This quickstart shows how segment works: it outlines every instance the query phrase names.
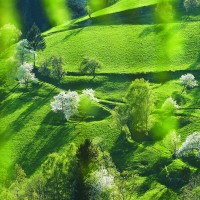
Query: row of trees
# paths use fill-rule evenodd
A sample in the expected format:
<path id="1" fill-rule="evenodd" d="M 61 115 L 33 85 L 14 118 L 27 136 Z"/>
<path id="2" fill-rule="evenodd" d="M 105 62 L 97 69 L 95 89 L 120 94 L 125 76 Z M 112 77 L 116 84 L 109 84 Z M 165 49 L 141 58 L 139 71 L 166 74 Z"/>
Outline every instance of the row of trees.
<path id="1" fill-rule="evenodd" d="M 30 82 L 36 82 L 37 80 L 33 71 L 35 67 L 36 61 L 36 52 L 38 51 L 42 51 L 46 48 L 46 44 L 44 38 L 41 33 L 39 29 L 36 25 L 37 24 L 33 24 L 33 25 L 27 34 L 27 39 L 24 39 L 20 41 L 17 45 L 16 52 L 15 56 L 18 62 L 17 61 L 17 65 L 21 65 L 18 67 L 17 76 L 18 81 L 19 79 L 19 84 L 24 84 L 26 89 L 28 89 L 28 86 Z M 28 63 L 32 61 L 33 61 L 33 65 L 32 65 Z"/>

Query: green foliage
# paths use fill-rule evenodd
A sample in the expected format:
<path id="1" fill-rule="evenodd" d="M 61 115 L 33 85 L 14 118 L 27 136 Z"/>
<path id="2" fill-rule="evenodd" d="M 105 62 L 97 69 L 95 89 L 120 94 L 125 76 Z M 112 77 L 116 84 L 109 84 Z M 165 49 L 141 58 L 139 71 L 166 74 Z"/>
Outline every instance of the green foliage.
<path id="1" fill-rule="evenodd" d="M 92 77 L 93 75 L 93 79 L 95 78 L 96 74 L 96 72 L 97 70 L 102 68 L 103 66 L 98 60 L 87 58 L 89 57 L 85 57 L 82 61 L 80 65 L 80 72 L 83 74 L 87 73 L 91 75 Z"/>
<path id="2" fill-rule="evenodd" d="M 125 99 L 127 105 L 128 113 L 128 121 L 127 123 L 133 135 L 137 133 L 147 134 L 150 129 L 151 125 L 151 116 L 154 106 L 153 94 L 152 93 L 149 82 L 144 80 L 145 79 L 136 79 L 136 80 L 132 82 L 129 88 L 126 96 Z"/>
<path id="3" fill-rule="evenodd" d="M 22 34 L 20 30 L 19 30 L 12 24 L 8 24 L 4 25 L 4 26 L 0 28 L 0 50 L 1 52 L 18 41 L 21 35 Z"/>
<path id="4" fill-rule="evenodd" d="M 195 13 L 195 11 L 199 11 L 200 3 L 200 1 L 198 0 L 184 0 L 184 6 L 186 10 L 186 12 L 191 13 Z"/>
<path id="5" fill-rule="evenodd" d="M 87 0 L 67 0 L 67 4 L 71 11 L 71 15 L 72 19 L 78 18 L 87 14 L 86 9 L 87 4 Z"/>
<path id="6" fill-rule="evenodd" d="M 46 47 L 46 43 L 44 38 L 40 31 L 40 30 L 35 23 L 34 23 L 30 30 L 28 31 L 27 36 L 26 36 L 29 43 L 29 47 L 36 52 L 37 51 L 41 51 L 39 50 L 43 51 Z M 34 68 L 35 66 L 35 62 L 36 56 L 34 53 Z"/>
<path id="7" fill-rule="evenodd" d="M 34 50 L 34 51 L 38 51 L 42 50 L 43 51 L 46 47 L 46 43 L 44 39 L 44 38 L 41 33 L 40 30 L 35 23 L 34 23 L 31 28 L 28 32 L 26 37 L 29 43 L 30 48 Z"/>
<path id="8" fill-rule="evenodd" d="M 53 56 L 48 59 L 47 59 L 43 62 L 39 68 L 39 72 L 42 76 L 46 77 L 50 77 L 56 80 L 60 83 L 61 79 L 68 73 L 64 70 L 63 63 L 64 65 L 62 57 L 59 57 Z"/>

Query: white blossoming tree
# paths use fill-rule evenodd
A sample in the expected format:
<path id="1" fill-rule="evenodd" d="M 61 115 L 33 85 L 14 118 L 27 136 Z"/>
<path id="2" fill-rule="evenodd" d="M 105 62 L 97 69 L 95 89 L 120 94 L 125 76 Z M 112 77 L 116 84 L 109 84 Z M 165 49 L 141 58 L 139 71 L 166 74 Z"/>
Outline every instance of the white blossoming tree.
<path id="1" fill-rule="evenodd" d="M 97 102 L 99 102 L 99 101 L 95 96 L 95 91 L 92 89 L 84 89 L 82 92 L 82 96 L 85 97 L 89 97 L 90 100 Z"/>
<path id="2" fill-rule="evenodd" d="M 101 168 L 95 171 L 91 174 L 90 173 L 91 179 L 90 181 L 91 185 L 91 193 L 92 199 L 102 199 L 103 195 L 105 198 L 105 196 L 109 199 L 111 198 L 107 197 L 113 192 L 111 191 L 112 189 L 114 193 L 115 182 L 114 181 L 114 176 L 108 172 L 109 171 L 105 168 Z"/>
<path id="3" fill-rule="evenodd" d="M 198 157 L 200 158 L 200 132 L 194 132 L 193 134 L 189 135 L 186 139 L 186 141 L 185 141 L 177 152 L 177 156 L 180 157 L 182 157 L 187 156 L 187 155 L 195 150 L 196 150 L 197 156 Z"/>
<path id="4" fill-rule="evenodd" d="M 17 59 L 22 65 L 26 62 L 32 61 L 32 57 L 33 55 L 36 56 L 36 52 L 32 50 L 29 48 L 29 44 L 28 40 L 24 39 L 18 42 L 15 55 Z"/>
<path id="5" fill-rule="evenodd" d="M 24 84 L 26 88 L 27 90 L 28 88 L 28 86 L 30 82 L 37 82 L 37 78 L 36 78 L 34 73 L 32 72 L 33 68 L 33 66 L 25 62 L 25 63 L 21 65 L 18 69 L 17 74 L 17 78 L 19 82 L 20 85 L 23 85 Z"/>
<path id="6" fill-rule="evenodd" d="M 54 97 L 54 101 L 52 102 L 51 103 L 52 111 L 55 112 L 59 112 L 63 114 L 64 118 L 68 120 L 69 119 L 73 116 L 79 112 L 80 102 L 85 100 L 85 98 L 91 100 L 95 102 L 98 102 L 98 100 L 94 95 L 94 91 L 91 89 L 86 89 L 84 90 L 83 90 L 81 95 L 74 91 L 70 91 L 70 89 L 67 93 L 63 92 L 62 92 L 58 95 Z"/>
<path id="7" fill-rule="evenodd" d="M 79 104 L 80 100 L 80 98 L 77 92 L 68 90 L 70 91 L 66 92 L 68 93 L 62 92 L 56 96 L 55 95 L 54 100 L 55 101 L 51 102 L 52 111 L 57 112 L 61 112 L 67 120 L 71 117 L 75 115 L 78 111 Z"/>
<path id="8" fill-rule="evenodd" d="M 179 109 L 179 105 L 177 103 L 172 97 L 170 97 L 166 99 L 162 106 L 162 110 L 163 110 L 168 113 L 174 113 L 176 109 Z"/>
<path id="9" fill-rule="evenodd" d="M 185 90 L 186 89 L 193 88 L 197 86 L 198 86 L 198 82 L 196 81 L 194 76 L 192 74 L 188 73 L 189 74 L 182 75 L 179 80 L 180 80 L 180 84 L 184 86 L 183 87 L 182 94 Z"/>

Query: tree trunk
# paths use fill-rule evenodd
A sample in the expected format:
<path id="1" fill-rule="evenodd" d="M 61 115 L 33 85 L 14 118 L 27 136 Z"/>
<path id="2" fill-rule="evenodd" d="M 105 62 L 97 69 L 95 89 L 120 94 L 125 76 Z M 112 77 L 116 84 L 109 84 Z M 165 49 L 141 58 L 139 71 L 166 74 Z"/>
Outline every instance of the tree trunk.
<path id="1" fill-rule="evenodd" d="M 34 61 L 33 66 L 35 70 L 35 66 L 36 60 L 35 62 L 36 56 L 35 54 L 37 53 L 34 53 Z"/>

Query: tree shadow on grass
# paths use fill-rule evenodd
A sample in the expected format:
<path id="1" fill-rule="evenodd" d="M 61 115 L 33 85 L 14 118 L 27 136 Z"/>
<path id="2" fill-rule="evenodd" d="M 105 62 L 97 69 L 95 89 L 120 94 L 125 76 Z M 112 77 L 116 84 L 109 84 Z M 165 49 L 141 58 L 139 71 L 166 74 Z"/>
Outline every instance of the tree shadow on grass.
<path id="1" fill-rule="evenodd" d="M 196 60 L 195 59 L 194 63 L 192 63 L 189 67 L 190 70 L 197 70 L 198 69 L 199 71 L 200 67 L 200 53 L 198 53 Z M 200 52 L 200 46 L 198 51 Z"/>
<path id="2" fill-rule="evenodd" d="M 19 88 L 19 84 L 17 84 L 8 92 L 3 93 L 3 95 L 1 92 L 0 99 L 0 103 L 7 99 L 9 95 L 13 93 Z"/>
<path id="3" fill-rule="evenodd" d="M 116 142 L 114 147 L 112 148 L 110 154 L 111 152 L 112 159 L 116 166 L 118 170 L 122 172 L 124 170 L 128 168 L 132 168 L 135 166 L 131 166 L 131 163 L 129 159 L 133 154 L 134 152 L 138 147 L 138 143 L 132 143 L 127 140 L 125 133 L 121 133 L 118 138 Z"/>
<path id="4" fill-rule="evenodd" d="M 143 30 L 142 31 L 139 35 L 139 38 L 143 38 L 147 36 L 152 33 L 154 33 L 158 34 L 164 30 L 163 26 L 161 25 L 151 25 L 153 26 L 149 26 Z"/>
<path id="5" fill-rule="evenodd" d="M 51 111 L 45 118 L 42 123 L 39 129 L 36 133 L 33 139 L 26 145 L 22 151 L 23 153 L 19 156 L 18 161 L 18 162 L 26 172 L 29 176 L 30 175 L 45 161 L 47 155 L 54 152 L 59 150 L 60 148 L 66 144 L 70 143 L 72 141 L 76 138 L 78 134 L 77 133 L 73 133 L 71 132 L 75 130 L 75 126 L 73 123 L 69 123 L 58 126 L 58 125 L 54 126 L 50 125 L 48 125 L 48 121 L 52 123 L 52 116 Z"/>
<path id="6" fill-rule="evenodd" d="M 69 32 L 71 33 L 67 35 L 61 40 L 68 40 L 70 37 L 75 36 L 81 32 L 84 28 L 84 27 L 76 29 L 75 29 L 72 31 Z"/>
<path id="7" fill-rule="evenodd" d="M 33 117 L 32 113 L 36 110 L 38 110 L 42 107 L 48 102 L 51 97 L 52 99 L 52 94 L 56 88 L 55 86 L 45 97 L 40 100 L 36 100 L 31 104 L 29 105 L 27 109 L 18 116 L 16 120 L 11 123 L 10 125 L 0 136 L 1 141 L 6 141 L 13 135 L 9 135 L 10 129 L 14 130 L 11 132 L 17 132 L 21 130 Z M 13 106 L 11 106 L 11 110 L 9 110 L 10 113 L 13 112 L 23 106 L 24 106 L 26 102 L 27 104 L 29 100 L 28 98 L 30 98 L 30 102 L 32 99 L 32 94 L 26 93 L 21 95 L 19 101 L 15 102 L 15 100 L 14 99 Z M 24 102 L 25 100 L 25 103 Z"/>

